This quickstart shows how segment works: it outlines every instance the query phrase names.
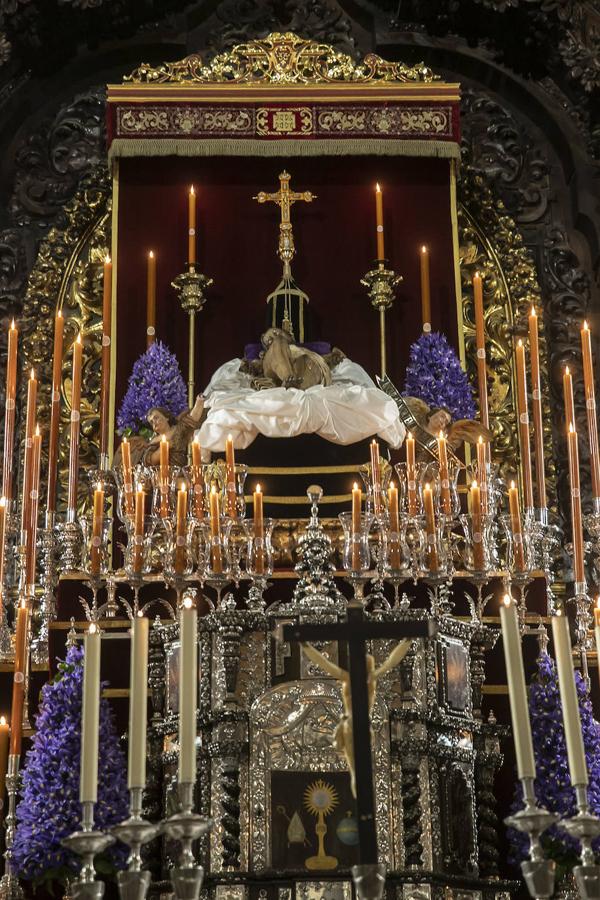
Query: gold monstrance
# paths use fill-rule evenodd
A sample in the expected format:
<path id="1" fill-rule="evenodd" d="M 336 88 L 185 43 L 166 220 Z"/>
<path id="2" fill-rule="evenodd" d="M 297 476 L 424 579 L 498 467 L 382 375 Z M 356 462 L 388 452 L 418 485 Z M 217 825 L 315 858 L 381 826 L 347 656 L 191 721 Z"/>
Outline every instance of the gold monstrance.
<path id="1" fill-rule="evenodd" d="M 253 198 L 260 203 L 273 202 L 280 206 L 281 214 L 279 232 L 278 255 L 283 265 L 282 279 L 275 289 L 267 298 L 267 303 L 272 303 L 272 327 L 285 327 L 294 334 L 294 325 L 297 329 L 299 342 L 304 342 L 304 304 L 309 302 L 308 295 L 297 286 L 291 274 L 291 262 L 295 254 L 295 247 L 291 219 L 291 206 L 297 201 L 312 202 L 317 196 L 309 191 L 295 192 L 290 189 L 291 175 L 284 170 L 279 176 L 280 188 L 275 193 L 260 192 Z M 294 316 L 292 305 L 293 298 L 298 302 L 298 315 Z"/>

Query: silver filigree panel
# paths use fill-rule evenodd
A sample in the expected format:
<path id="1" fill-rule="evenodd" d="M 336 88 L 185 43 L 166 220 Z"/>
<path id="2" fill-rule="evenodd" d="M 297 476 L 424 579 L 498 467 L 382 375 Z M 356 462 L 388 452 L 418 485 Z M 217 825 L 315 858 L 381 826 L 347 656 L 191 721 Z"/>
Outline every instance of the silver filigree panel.
<path id="1" fill-rule="evenodd" d="M 285 771 L 343 771 L 346 766 L 343 757 L 333 746 L 333 735 L 343 710 L 338 682 L 331 679 L 315 679 L 311 681 L 294 681 L 270 689 L 253 704 L 250 713 L 250 755 L 249 790 L 251 866 L 254 871 L 261 871 L 270 866 L 271 826 L 270 772 L 274 770 Z M 373 747 L 379 847 L 382 859 L 390 863 L 390 842 L 391 822 L 389 788 L 389 736 L 387 708 L 378 697 L 373 714 Z"/>

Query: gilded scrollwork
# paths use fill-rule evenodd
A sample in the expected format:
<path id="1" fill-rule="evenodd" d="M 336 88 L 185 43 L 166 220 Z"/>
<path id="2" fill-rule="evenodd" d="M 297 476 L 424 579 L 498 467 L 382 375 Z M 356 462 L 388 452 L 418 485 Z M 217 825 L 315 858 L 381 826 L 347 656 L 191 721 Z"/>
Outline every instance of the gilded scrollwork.
<path id="1" fill-rule="evenodd" d="M 351 56 L 336 50 L 328 44 L 303 38 L 291 32 L 273 32 L 263 39 L 249 41 L 237 45 L 229 51 L 216 56 L 206 65 L 199 54 L 192 54 L 180 61 L 164 63 L 156 67 L 143 63 L 123 80 L 127 82 L 147 84 L 240 83 L 264 82 L 278 85 L 344 82 L 431 82 L 438 78 L 422 62 L 412 67 L 399 62 L 389 62 L 374 54 L 367 54 L 362 62 L 355 62 Z"/>
<path id="2" fill-rule="evenodd" d="M 24 302 L 25 311 L 22 348 L 25 365 L 34 367 L 39 375 L 38 416 L 42 428 L 48 428 L 52 361 L 53 327 L 55 312 L 61 308 L 66 320 L 63 364 L 61 440 L 59 446 L 59 484 L 66 484 L 68 461 L 68 423 L 70 415 L 70 357 L 73 340 L 80 330 L 84 344 L 84 363 L 83 378 L 87 388 L 82 396 L 81 419 L 81 461 L 83 466 L 93 466 L 97 461 L 99 369 L 101 340 L 102 262 L 110 244 L 109 235 L 110 189 L 107 174 L 99 166 L 93 176 L 86 180 L 73 200 L 64 207 L 64 228 L 53 228 L 41 245 L 35 267 L 30 276 Z"/>
<path id="3" fill-rule="evenodd" d="M 475 333 L 471 283 L 473 273 L 477 270 L 482 274 L 484 289 L 484 313 L 486 326 L 488 363 L 488 381 L 491 421 L 494 432 L 494 454 L 503 477 L 513 477 L 518 466 L 515 450 L 518 446 L 514 382 L 514 343 L 518 335 L 526 337 L 528 314 L 532 304 L 541 309 L 541 296 L 535 266 L 512 217 L 507 215 L 501 201 L 496 200 L 478 177 L 469 178 L 469 173 L 463 173 L 459 222 L 462 301 L 467 367 L 475 384 Z M 554 467 L 552 461 L 551 413 L 546 382 L 541 393 L 544 398 L 545 442 L 547 449 L 547 465 L 550 484 L 554 484 Z M 541 338 L 542 372 L 547 372 L 545 340 Z"/>

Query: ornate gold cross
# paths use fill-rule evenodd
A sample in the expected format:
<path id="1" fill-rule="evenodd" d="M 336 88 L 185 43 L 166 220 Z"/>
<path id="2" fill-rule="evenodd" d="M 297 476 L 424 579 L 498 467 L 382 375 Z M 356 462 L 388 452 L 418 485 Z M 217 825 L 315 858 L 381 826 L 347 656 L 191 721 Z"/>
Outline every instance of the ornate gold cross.
<path id="1" fill-rule="evenodd" d="M 312 202 L 317 196 L 309 191 L 295 192 L 290 189 L 291 175 L 285 171 L 279 175 L 280 187 L 279 191 L 272 193 L 261 191 L 253 198 L 260 203 L 273 202 L 280 206 L 281 214 L 281 220 L 280 224 L 278 254 L 284 265 L 284 275 L 289 275 L 290 264 L 295 254 L 295 249 L 292 230 L 291 217 L 291 206 L 297 201 Z"/>

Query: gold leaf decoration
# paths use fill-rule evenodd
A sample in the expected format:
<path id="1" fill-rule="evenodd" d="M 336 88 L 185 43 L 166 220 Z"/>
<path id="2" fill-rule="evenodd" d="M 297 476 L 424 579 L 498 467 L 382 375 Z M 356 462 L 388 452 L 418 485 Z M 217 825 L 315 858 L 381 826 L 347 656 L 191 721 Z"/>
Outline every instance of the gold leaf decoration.
<path id="1" fill-rule="evenodd" d="M 341 82 L 368 83 L 373 82 L 432 82 L 440 78 L 422 63 L 410 67 L 400 62 L 389 62 L 374 54 L 369 54 L 360 62 L 355 62 L 351 56 L 337 51 L 330 45 L 302 38 L 291 32 L 281 33 L 275 32 L 262 39 L 249 41 L 236 46 L 230 51 L 217 55 L 211 62 L 204 64 L 200 55 L 193 54 L 179 61 L 163 63 L 155 68 L 145 62 L 124 78 L 124 82 L 151 84 L 254 83 L 268 83 L 274 85 L 310 84 Z"/>

